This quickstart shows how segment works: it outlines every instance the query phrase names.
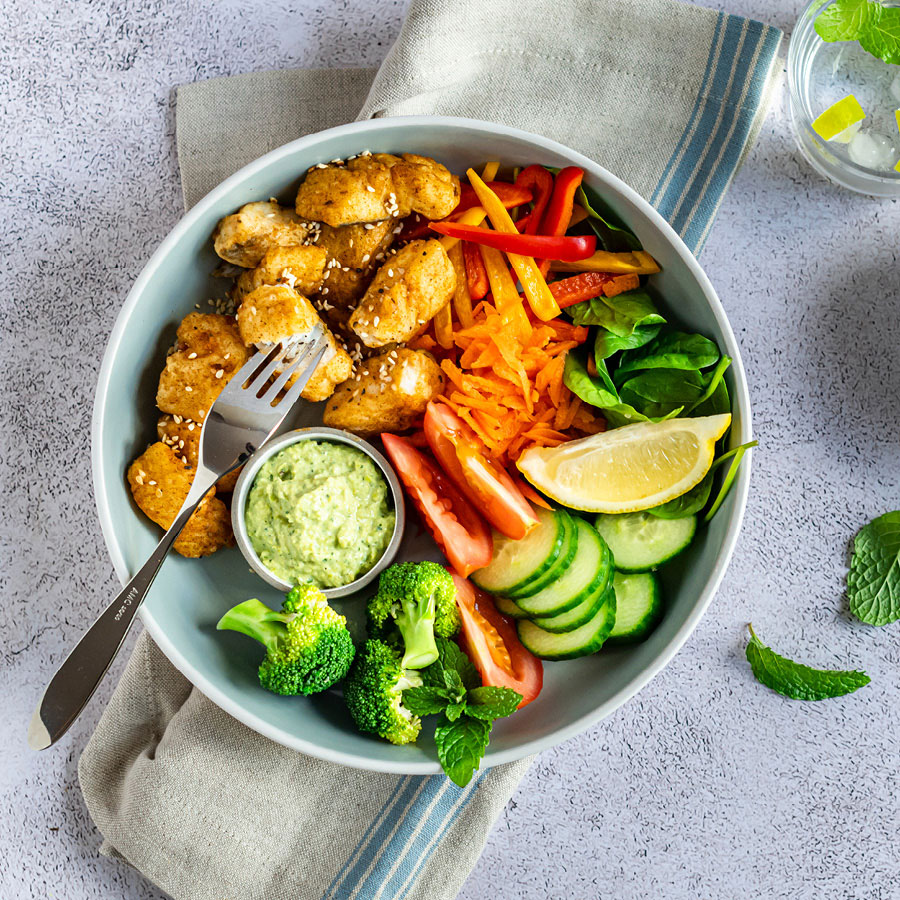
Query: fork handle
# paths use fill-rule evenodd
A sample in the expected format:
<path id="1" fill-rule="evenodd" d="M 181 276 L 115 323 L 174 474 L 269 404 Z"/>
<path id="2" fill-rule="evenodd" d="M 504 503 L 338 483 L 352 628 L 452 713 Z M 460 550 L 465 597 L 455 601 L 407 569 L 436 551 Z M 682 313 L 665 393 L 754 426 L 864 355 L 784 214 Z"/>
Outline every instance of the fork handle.
<path id="1" fill-rule="evenodd" d="M 28 731 L 28 745 L 35 750 L 47 749 L 64 735 L 86 706 L 121 647 L 134 619 L 168 552 L 198 505 L 217 479 L 211 473 L 202 479 L 199 471 L 182 508 L 146 562 L 91 626 L 66 658 L 49 683 L 33 715 Z"/>

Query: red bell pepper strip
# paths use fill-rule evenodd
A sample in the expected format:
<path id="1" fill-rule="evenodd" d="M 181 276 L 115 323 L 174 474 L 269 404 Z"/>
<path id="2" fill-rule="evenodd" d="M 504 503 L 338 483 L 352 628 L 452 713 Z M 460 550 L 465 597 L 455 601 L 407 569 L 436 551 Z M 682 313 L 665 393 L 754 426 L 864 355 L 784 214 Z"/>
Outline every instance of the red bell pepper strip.
<path id="1" fill-rule="evenodd" d="M 538 233 L 542 218 L 552 195 L 553 187 L 553 176 L 547 169 L 539 165 L 530 165 L 519 173 L 515 183 L 518 187 L 529 190 L 533 196 L 534 207 L 530 213 L 517 223 L 518 230 L 525 233 L 534 234 Z"/>
<path id="2" fill-rule="evenodd" d="M 509 209 L 529 203 L 532 199 L 532 192 L 527 188 L 505 182 L 493 181 L 488 183 L 507 208 Z M 430 229 L 431 221 L 418 214 L 413 214 L 403 220 L 402 228 L 396 239 L 400 243 L 432 237 Z M 467 184 L 461 184 L 461 200 L 455 209 L 441 221 L 452 222 L 458 221 L 467 210 L 481 205 L 472 187 Z"/>
<path id="3" fill-rule="evenodd" d="M 487 184 L 498 197 L 507 209 L 513 208 L 531 202 L 533 198 L 532 190 L 518 181 L 514 184 L 500 181 L 488 181 Z M 457 206 L 448 218 L 475 206 L 481 205 L 477 195 L 471 185 L 464 183 L 461 186 L 461 193 L 460 200 Z"/>
<path id="4" fill-rule="evenodd" d="M 483 259 L 477 245 L 465 240 L 462 245 L 468 292 L 472 301 L 480 301 L 486 296 L 490 288 L 488 276 Z"/>
<path id="5" fill-rule="evenodd" d="M 541 221 L 539 230 L 541 234 L 554 235 L 564 235 L 570 225 L 573 209 L 575 194 L 584 177 L 584 169 L 569 166 L 560 170 L 555 179 L 553 193 Z M 549 255 L 538 263 L 542 273 L 546 275 L 549 270 L 552 259 Z"/>
<path id="6" fill-rule="evenodd" d="M 528 257 L 535 257 L 575 261 L 586 258 L 592 255 L 596 246 L 596 237 L 592 235 L 578 236 L 534 234 L 519 234 L 488 230 L 480 227 L 446 222 L 433 222 L 430 229 L 441 234 L 484 245 L 508 253 L 513 253 Z"/>
<path id="7" fill-rule="evenodd" d="M 639 278 L 635 275 L 618 275 L 610 273 L 586 272 L 575 276 L 549 283 L 548 287 L 562 310 L 580 302 L 598 297 L 602 294 L 608 297 L 614 296 L 626 290 L 630 290 L 639 286 Z"/>

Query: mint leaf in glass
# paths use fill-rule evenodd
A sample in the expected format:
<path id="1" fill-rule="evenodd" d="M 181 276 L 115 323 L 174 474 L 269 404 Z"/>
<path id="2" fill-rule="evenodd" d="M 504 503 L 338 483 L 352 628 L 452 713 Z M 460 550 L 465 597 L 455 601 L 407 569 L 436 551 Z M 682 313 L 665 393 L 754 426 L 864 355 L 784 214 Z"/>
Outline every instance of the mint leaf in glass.
<path id="1" fill-rule="evenodd" d="M 864 31 L 878 21 L 884 8 L 878 3 L 871 0 L 837 0 L 818 16 L 815 22 L 815 31 L 825 42 L 849 41 L 858 40 Z"/>
<path id="2" fill-rule="evenodd" d="M 893 511 L 880 516 L 862 528 L 855 539 L 847 581 L 848 598 L 851 612 L 864 623 L 881 626 L 900 619 L 900 511 Z"/>
<path id="3" fill-rule="evenodd" d="M 859 35 L 858 39 L 861 46 L 865 51 L 889 64 L 900 64 L 900 8 L 894 7 L 881 7 L 881 12 L 876 21 L 870 22 Z"/>
<path id="4" fill-rule="evenodd" d="M 751 637 L 746 649 L 746 656 L 758 681 L 775 691 L 791 699 L 815 701 L 836 697 L 853 692 L 869 683 L 871 679 L 862 671 L 851 671 L 815 669 L 780 656 L 759 640 L 751 625 L 749 629 Z"/>

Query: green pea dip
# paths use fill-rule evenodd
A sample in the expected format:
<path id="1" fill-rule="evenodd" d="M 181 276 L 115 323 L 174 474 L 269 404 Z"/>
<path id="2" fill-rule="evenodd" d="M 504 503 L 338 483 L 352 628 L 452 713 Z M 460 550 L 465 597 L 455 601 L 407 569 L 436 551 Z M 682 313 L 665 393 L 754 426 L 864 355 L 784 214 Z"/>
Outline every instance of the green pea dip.
<path id="1" fill-rule="evenodd" d="M 381 471 L 371 458 L 356 448 L 337 442 L 303 440 L 288 446 L 271 456 L 260 468 L 248 494 L 244 515 L 249 539 L 261 562 L 279 578 L 292 584 L 308 582 L 321 588 L 343 586 L 363 575 L 380 559 L 390 542 L 395 526 L 395 516 L 387 483 Z"/>

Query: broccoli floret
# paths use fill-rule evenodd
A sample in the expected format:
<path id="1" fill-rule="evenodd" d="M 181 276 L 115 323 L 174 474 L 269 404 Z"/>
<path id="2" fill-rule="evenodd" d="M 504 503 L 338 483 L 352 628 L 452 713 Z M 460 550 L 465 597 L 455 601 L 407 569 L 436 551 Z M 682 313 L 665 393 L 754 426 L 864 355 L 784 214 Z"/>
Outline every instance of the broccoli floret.
<path id="1" fill-rule="evenodd" d="M 403 668 L 424 669 L 439 657 L 434 635 L 450 638 L 459 632 L 461 623 L 456 601 L 456 588 L 449 571 L 433 561 L 397 563 L 381 573 L 377 594 L 369 600 L 367 607 L 369 635 L 379 637 L 387 637 L 395 625 L 404 643 Z"/>
<path id="2" fill-rule="evenodd" d="M 229 610 L 218 622 L 217 629 L 238 631 L 264 643 L 267 653 L 259 667 L 260 684 L 265 688 L 280 695 L 313 694 L 327 689 L 345 676 L 354 658 L 355 650 L 345 619 L 329 606 L 323 593 L 313 585 L 303 584 L 295 587 L 286 595 L 281 612 L 274 611 L 257 599 L 250 599 Z"/>
<path id="3" fill-rule="evenodd" d="M 359 730 L 375 734 L 395 744 L 406 744 L 416 741 L 421 728 L 421 719 L 409 711 L 402 703 L 402 693 L 406 688 L 421 686 L 422 680 L 420 673 L 402 668 L 399 654 L 385 641 L 370 638 L 357 656 L 344 685 L 344 698 L 350 713 Z"/>

